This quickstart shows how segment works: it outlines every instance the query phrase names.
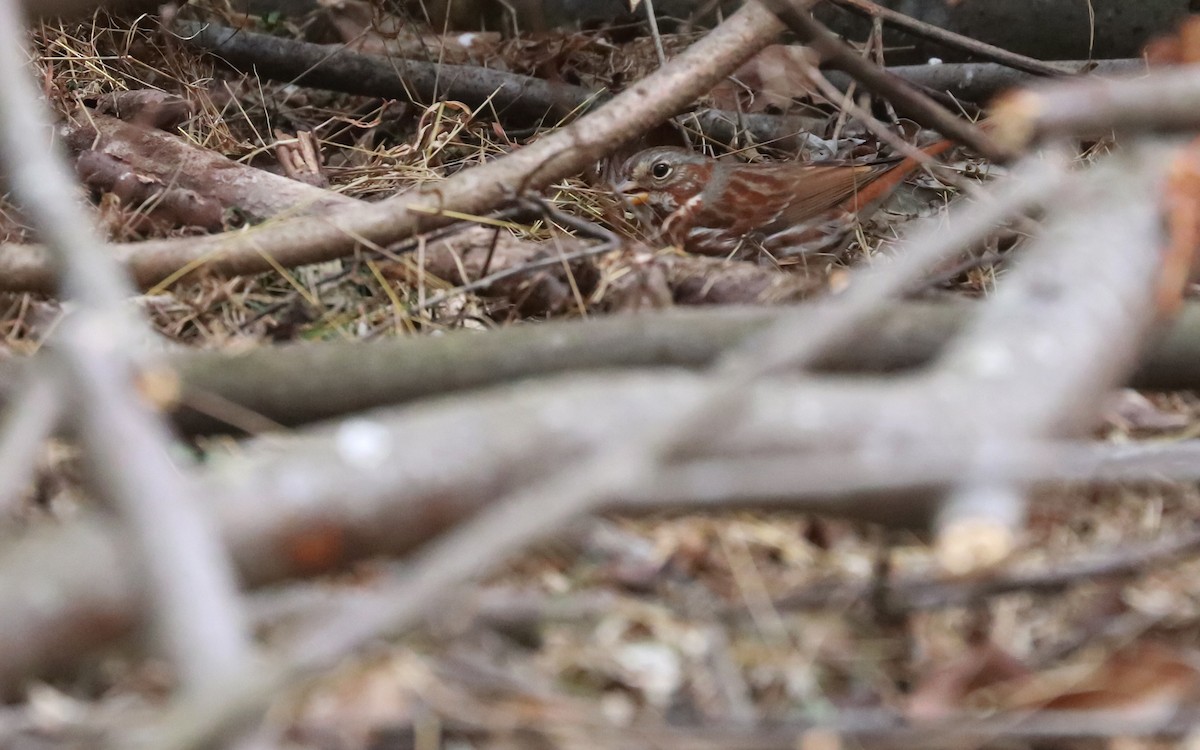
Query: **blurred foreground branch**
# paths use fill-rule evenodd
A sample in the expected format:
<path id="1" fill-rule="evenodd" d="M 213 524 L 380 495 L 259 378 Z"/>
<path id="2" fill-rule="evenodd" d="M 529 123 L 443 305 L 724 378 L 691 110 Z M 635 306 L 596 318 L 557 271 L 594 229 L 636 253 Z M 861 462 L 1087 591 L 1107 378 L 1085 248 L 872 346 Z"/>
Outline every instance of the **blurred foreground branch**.
<path id="1" fill-rule="evenodd" d="M 25 32 L 15 0 L 0 0 L 0 156 L 5 178 L 43 240 L 58 276 L 62 295 L 79 306 L 57 327 L 46 366 L 58 369 L 50 379 L 70 408 L 64 412 L 89 464 L 88 488 L 118 511 L 135 543 L 142 573 L 150 589 L 155 621 L 185 688 L 198 694 L 247 665 L 252 651 L 227 559 L 217 537 L 196 505 L 190 482 L 180 475 L 170 456 L 171 438 L 162 419 L 138 390 L 138 378 L 148 377 L 135 333 L 144 323 L 131 315 L 127 302 L 133 291 L 89 225 L 75 198 L 75 182 L 56 151 L 41 144 L 49 117 L 26 71 Z"/>

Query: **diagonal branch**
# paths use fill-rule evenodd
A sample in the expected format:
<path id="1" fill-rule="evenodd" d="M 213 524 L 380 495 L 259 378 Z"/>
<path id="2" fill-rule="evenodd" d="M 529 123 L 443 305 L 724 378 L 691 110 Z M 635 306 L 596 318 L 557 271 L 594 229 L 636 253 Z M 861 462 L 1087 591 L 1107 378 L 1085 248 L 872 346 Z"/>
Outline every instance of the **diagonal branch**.
<path id="1" fill-rule="evenodd" d="M 930 381 L 951 407 L 976 413 L 980 440 L 979 457 L 965 468 L 963 488 L 948 501 L 939 519 L 941 552 L 948 567 L 959 572 L 990 564 L 1007 554 L 1025 510 L 1019 487 L 972 477 L 972 467 L 984 468 L 1013 442 L 1081 434 L 1095 423 L 1103 398 L 1133 371 L 1144 338 L 1155 319 L 1155 291 L 1161 269 L 1160 186 L 1173 152 L 1157 144 L 1137 144 L 1109 156 L 1065 188 L 1043 234 L 1036 237 L 1004 284 L 942 358 Z M 896 433 L 909 434 L 906 425 L 895 425 Z"/>
<path id="2" fill-rule="evenodd" d="M 920 20 L 880 5 L 872 0 L 832 0 L 835 5 L 864 17 L 881 20 L 885 23 L 931 41 L 966 52 L 975 57 L 1001 64 L 1013 69 L 1040 76 L 1057 76 L 1070 75 L 1073 71 L 1057 63 L 1045 62 L 976 40 Z"/>
<path id="3" fill-rule="evenodd" d="M 994 161 L 1006 161 L 1012 158 L 1013 152 L 995 141 L 984 131 L 956 116 L 906 82 L 858 54 L 812 17 L 805 7 L 790 0 L 761 0 L 803 43 L 812 47 L 824 61 L 848 74 L 873 93 L 887 98 L 899 112 Z"/>

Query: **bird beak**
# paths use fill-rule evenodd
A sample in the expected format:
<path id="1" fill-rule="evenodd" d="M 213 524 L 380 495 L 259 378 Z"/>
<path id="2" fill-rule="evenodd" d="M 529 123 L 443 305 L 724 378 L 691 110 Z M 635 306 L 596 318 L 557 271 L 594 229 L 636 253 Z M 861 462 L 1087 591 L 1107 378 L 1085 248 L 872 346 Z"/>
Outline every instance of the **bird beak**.
<path id="1" fill-rule="evenodd" d="M 645 205 L 649 200 L 649 193 L 641 188 L 634 180 L 626 180 L 616 186 L 617 192 L 625 197 L 631 205 L 636 206 Z"/>

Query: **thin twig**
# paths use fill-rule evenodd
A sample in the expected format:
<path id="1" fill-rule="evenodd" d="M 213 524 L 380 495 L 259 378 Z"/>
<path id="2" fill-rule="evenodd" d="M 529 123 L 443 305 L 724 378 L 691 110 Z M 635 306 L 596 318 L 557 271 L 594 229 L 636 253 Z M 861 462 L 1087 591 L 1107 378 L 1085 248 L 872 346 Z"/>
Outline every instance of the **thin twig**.
<path id="1" fill-rule="evenodd" d="M 654 0 L 641 0 L 646 12 L 648 22 L 660 66 L 665 65 L 667 60 L 663 45 L 653 1 Z"/>
<path id="2" fill-rule="evenodd" d="M 1039 76 L 1062 76 L 1071 75 L 1074 71 L 1053 63 L 1048 63 L 997 47 L 922 21 L 878 4 L 870 0 L 832 0 L 834 4 L 865 17 L 880 20 L 887 24 L 928 40 L 966 52 L 976 57 Z"/>
<path id="3" fill-rule="evenodd" d="M 547 220 L 572 229 L 579 233 L 601 239 L 603 244 L 570 253 L 559 253 L 555 256 L 527 262 L 489 274 L 487 272 L 495 246 L 495 237 L 490 245 L 488 254 L 483 265 L 483 275 L 478 279 L 440 293 L 422 302 L 418 307 L 418 312 L 430 309 L 453 297 L 487 288 L 500 281 L 544 268 L 566 264 L 574 261 L 607 253 L 619 247 L 621 240 L 615 234 L 601 226 L 559 211 L 548 201 L 538 195 L 530 195 L 519 199 L 517 208 L 508 210 L 510 215 L 516 215 L 517 211 L 534 211 Z"/>
<path id="4" fill-rule="evenodd" d="M 486 289 L 499 281 L 527 274 L 540 269 L 569 263 L 586 258 L 604 254 L 616 249 L 617 245 L 606 243 L 577 251 L 531 261 L 495 272 L 470 282 L 439 293 L 427 299 L 416 308 L 419 312 L 433 308 L 451 298 L 479 290 Z"/>
<path id="5" fill-rule="evenodd" d="M 954 115 L 904 81 L 857 54 L 810 15 L 806 10 L 798 9 L 791 0 L 759 0 L 796 34 L 800 41 L 811 46 L 825 61 L 849 74 L 871 92 L 886 97 L 901 114 L 941 133 L 947 137 L 969 147 L 981 155 L 994 161 L 1006 161 L 1012 158 L 1013 152 L 1003 147 L 977 127 Z"/>

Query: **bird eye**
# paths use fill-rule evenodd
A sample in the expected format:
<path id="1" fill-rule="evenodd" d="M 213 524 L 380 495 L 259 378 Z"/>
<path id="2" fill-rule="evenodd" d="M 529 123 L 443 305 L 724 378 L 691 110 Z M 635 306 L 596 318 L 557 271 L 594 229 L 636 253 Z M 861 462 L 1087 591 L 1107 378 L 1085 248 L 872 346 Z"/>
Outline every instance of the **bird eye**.
<path id="1" fill-rule="evenodd" d="M 664 179 L 670 175 L 672 171 L 672 167 L 666 162 L 659 161 L 652 165 L 651 170 L 651 174 L 655 179 L 660 180 Z"/>

